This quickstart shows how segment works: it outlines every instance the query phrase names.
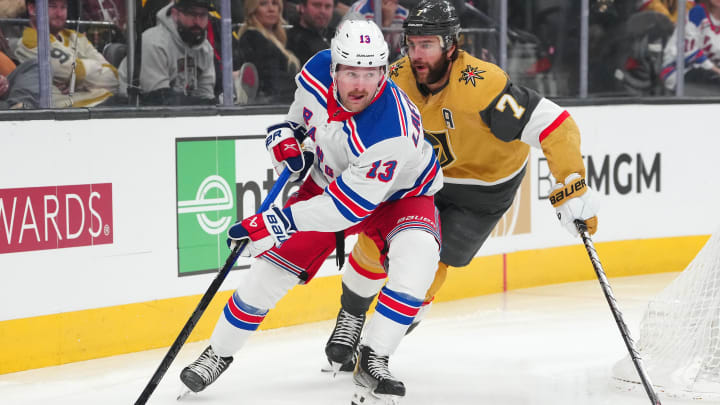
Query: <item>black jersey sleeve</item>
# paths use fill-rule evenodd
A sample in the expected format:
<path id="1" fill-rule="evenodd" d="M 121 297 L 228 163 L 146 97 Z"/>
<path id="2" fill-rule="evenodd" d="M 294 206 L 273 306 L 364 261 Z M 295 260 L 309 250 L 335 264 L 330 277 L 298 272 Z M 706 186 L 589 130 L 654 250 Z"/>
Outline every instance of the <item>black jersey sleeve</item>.
<path id="1" fill-rule="evenodd" d="M 542 97 L 534 90 L 521 86 L 512 84 L 509 80 L 505 87 L 484 110 L 480 111 L 481 118 L 487 125 L 498 139 L 508 142 L 519 139 L 524 128 Z"/>

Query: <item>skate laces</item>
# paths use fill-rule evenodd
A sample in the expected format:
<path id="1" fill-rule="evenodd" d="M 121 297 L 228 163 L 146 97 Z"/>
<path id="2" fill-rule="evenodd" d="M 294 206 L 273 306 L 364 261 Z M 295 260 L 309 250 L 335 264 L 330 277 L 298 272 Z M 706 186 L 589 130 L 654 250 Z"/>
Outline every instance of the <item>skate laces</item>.
<path id="1" fill-rule="evenodd" d="M 389 356 L 380 356 L 375 353 L 372 349 L 368 349 L 367 354 L 367 372 L 372 375 L 375 379 L 379 380 L 386 379 L 391 380 L 395 380 L 389 370 Z"/>
<path id="2" fill-rule="evenodd" d="M 349 313 L 343 309 L 339 313 L 335 330 L 334 330 L 329 342 L 331 344 L 340 344 L 352 347 L 356 347 L 358 341 L 361 333 L 364 322 L 364 316 L 356 316 Z"/>
<path id="3" fill-rule="evenodd" d="M 208 347 L 201 355 L 201 356 L 187 367 L 192 370 L 203 380 L 205 384 L 211 384 L 222 372 L 228 366 L 229 362 L 218 356 L 212 351 L 211 347 Z"/>

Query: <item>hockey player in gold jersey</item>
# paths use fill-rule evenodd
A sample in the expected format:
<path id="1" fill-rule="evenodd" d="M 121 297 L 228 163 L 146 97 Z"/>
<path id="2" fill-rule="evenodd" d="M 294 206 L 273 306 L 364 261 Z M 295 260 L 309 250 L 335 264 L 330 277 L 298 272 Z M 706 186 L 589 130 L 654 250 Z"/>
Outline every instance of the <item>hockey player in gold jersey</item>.
<path id="1" fill-rule="evenodd" d="M 574 220 L 584 220 L 592 234 L 596 231 L 598 205 L 593 191 L 585 184 L 585 169 L 580 150 L 580 134 L 577 126 L 566 110 L 530 89 L 513 84 L 505 72 L 496 65 L 478 59 L 458 48 L 459 19 L 453 6 L 445 0 L 421 0 L 411 12 L 404 25 L 406 56 L 390 66 L 390 76 L 420 109 L 426 139 L 433 144 L 445 176 L 444 188 L 435 196 L 435 203 L 440 212 L 442 240 L 441 258 L 435 280 L 427 293 L 424 307 L 425 311 L 444 282 L 448 266 L 461 267 L 468 265 L 500 219 L 510 206 L 525 174 L 530 147 L 540 148 L 557 183 L 551 192 L 551 201 L 563 226 L 576 236 Z M 343 277 L 342 307 L 338 315 L 335 328 L 326 345 L 326 355 L 334 371 L 353 369 L 355 349 L 369 305 L 383 284 L 386 275 L 375 245 L 361 234 L 349 258 Z M 412 325 L 418 325 L 422 309 Z"/>

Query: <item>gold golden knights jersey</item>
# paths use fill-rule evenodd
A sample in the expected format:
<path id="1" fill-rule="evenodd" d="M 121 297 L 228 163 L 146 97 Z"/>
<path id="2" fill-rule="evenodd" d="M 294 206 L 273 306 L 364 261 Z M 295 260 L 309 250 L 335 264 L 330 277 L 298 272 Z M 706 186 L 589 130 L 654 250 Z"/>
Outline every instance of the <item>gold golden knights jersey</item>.
<path id="1" fill-rule="evenodd" d="M 524 169 L 529 156 L 529 146 L 541 148 L 548 161 L 549 168 L 557 181 L 563 181 L 570 173 L 578 173 L 584 177 L 585 170 L 580 151 L 580 136 L 576 124 L 564 109 L 530 89 L 512 83 L 504 71 L 494 64 L 482 61 L 460 50 L 458 57 L 453 63 L 448 84 L 434 94 L 416 82 L 407 56 L 390 66 L 390 76 L 408 95 L 420 110 L 426 138 L 434 147 L 445 176 L 445 183 L 462 185 L 491 186 L 502 184 L 512 179 Z"/>
<path id="2" fill-rule="evenodd" d="M 111 96 L 118 86 L 118 72 L 94 47 L 84 34 L 79 34 L 75 31 L 70 29 L 63 29 L 56 36 L 50 35 L 50 61 L 53 76 L 52 101 L 54 107 L 89 107 L 97 105 Z M 31 27 L 26 27 L 15 51 L 16 58 L 21 62 L 37 58 L 37 31 Z M 76 80 L 73 96 L 69 95 L 67 89 L 70 84 L 73 68 L 75 72 Z"/>

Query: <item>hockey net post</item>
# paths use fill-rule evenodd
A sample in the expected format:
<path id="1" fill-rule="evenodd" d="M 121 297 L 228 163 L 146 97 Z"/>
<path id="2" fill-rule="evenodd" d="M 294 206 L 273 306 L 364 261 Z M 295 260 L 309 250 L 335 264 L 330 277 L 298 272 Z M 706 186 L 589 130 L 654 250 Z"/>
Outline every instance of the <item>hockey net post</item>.
<path id="1" fill-rule="evenodd" d="M 683 272 L 649 302 L 639 326 L 639 337 L 637 346 L 649 373 L 653 374 L 654 388 L 659 392 L 672 398 L 709 401 L 714 402 L 720 401 L 720 228 L 718 228 Z M 629 358 L 625 358 L 616 363 L 612 371 L 612 383 L 618 390 L 635 391 L 640 383 L 631 370 Z"/>

